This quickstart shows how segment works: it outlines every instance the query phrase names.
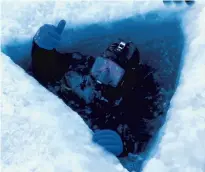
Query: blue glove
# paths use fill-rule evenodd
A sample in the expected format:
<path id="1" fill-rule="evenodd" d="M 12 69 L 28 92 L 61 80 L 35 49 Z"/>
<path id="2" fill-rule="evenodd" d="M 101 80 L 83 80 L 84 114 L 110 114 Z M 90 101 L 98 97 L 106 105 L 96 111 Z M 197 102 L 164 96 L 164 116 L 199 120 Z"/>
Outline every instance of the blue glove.
<path id="1" fill-rule="evenodd" d="M 35 35 L 34 38 L 35 43 L 40 47 L 49 50 L 51 50 L 57 47 L 60 42 L 61 38 L 61 35 L 65 27 L 66 23 L 66 21 L 65 20 L 61 20 L 58 25 L 57 27 L 56 27 L 52 25 L 46 24 L 39 28 L 39 29 Z"/>
<path id="2" fill-rule="evenodd" d="M 108 151 L 114 154 L 114 155 L 119 156 L 123 151 L 123 144 L 121 138 L 118 134 L 117 132 L 110 130 L 100 130 L 96 131 L 93 135 L 93 141 L 98 144 L 105 148 Z"/>

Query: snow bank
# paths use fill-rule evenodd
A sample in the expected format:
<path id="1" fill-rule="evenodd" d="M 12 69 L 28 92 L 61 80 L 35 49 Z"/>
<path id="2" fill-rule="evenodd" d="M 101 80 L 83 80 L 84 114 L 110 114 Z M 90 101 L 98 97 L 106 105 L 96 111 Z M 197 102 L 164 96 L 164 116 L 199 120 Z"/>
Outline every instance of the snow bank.
<path id="1" fill-rule="evenodd" d="M 205 72 L 204 60 L 205 52 L 204 44 L 205 40 L 203 21 L 204 11 L 203 7 L 196 6 L 182 18 L 186 41 L 180 33 L 180 22 L 164 22 L 168 19 L 175 20 L 176 13 L 188 7 L 164 7 L 162 1 L 129 1 L 125 0 L 113 1 L 98 1 L 88 0 L 84 1 L 76 0 L 68 1 L 19 1 L 14 5 L 14 1 L 4 0 L 2 4 L 1 32 L 2 44 L 2 50 L 7 56 L 1 53 L 1 61 L 3 58 L 2 93 L 1 99 L 2 103 L 2 171 L 23 171 L 90 171 L 119 171 L 123 170 L 115 158 L 107 154 L 92 144 L 90 131 L 77 114 L 72 111 L 53 95 L 40 86 L 20 68 L 14 64 L 8 57 L 25 69 L 29 66 L 32 37 L 39 27 L 46 23 L 57 24 L 63 17 L 67 22 L 66 29 L 59 50 L 64 51 L 68 49 L 77 50 L 94 55 L 103 51 L 107 43 L 122 36 L 137 42 L 142 53 L 147 57 L 147 51 L 151 55 L 145 60 L 159 62 L 158 67 L 162 69 L 163 78 L 167 83 L 166 89 L 173 93 L 181 56 L 183 48 L 184 40 L 186 44 L 184 64 L 179 87 L 172 101 L 167 124 L 161 133 L 162 138 L 154 151 L 151 155 L 151 159 L 145 164 L 145 172 L 161 171 L 166 172 L 200 172 L 205 171 L 204 157 L 205 125 L 205 101 L 205 83 L 201 74 Z M 161 9 L 153 15 L 146 14 Z M 136 14 L 138 14 L 136 18 L 128 19 Z M 162 55 L 167 53 L 170 57 Z"/>
<path id="2" fill-rule="evenodd" d="M 123 168 L 114 157 L 104 153 L 100 148 L 91 143 L 91 133 L 87 126 L 80 117 L 62 102 L 62 101 L 42 87 L 31 77 L 26 74 L 21 68 L 14 64 L 8 57 L 1 53 L 1 58 L 3 61 L 3 72 L 2 93 L 1 97 L 2 103 L 2 115 L 1 119 L 2 125 L 2 136 L 1 155 L 2 171 L 7 172 L 22 172 L 33 171 L 38 172 L 46 171 L 50 172 L 55 171 L 74 171 L 82 172 L 107 171 L 114 172 L 123 171 Z"/>
<path id="3" fill-rule="evenodd" d="M 169 108 L 167 124 L 161 133 L 163 137 L 154 153 L 154 155 L 148 162 L 143 172 L 149 172 L 153 171 L 162 172 L 205 172 L 205 81 L 204 77 L 205 69 L 205 28 L 204 24 L 205 8 L 205 3 L 201 3 L 196 6 L 184 16 L 183 26 L 186 37 L 186 48 L 184 54 L 184 64 L 180 79 L 179 85 L 176 93 L 172 100 L 170 110 Z"/>

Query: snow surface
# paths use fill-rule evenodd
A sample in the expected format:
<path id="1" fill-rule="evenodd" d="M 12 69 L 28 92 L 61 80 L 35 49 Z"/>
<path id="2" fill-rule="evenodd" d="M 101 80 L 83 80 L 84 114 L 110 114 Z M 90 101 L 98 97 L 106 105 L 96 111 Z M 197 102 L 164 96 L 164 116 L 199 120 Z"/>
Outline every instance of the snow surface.
<path id="1" fill-rule="evenodd" d="M 202 1 L 198 1 L 192 8 L 185 5 L 179 7 L 173 6 L 165 7 L 161 1 L 115 1 L 73 0 L 68 2 L 64 1 L 19 1 L 15 3 L 4 0 L 2 4 L 1 32 L 2 46 L 1 60 L 3 60 L 2 89 L 2 95 L 0 99 L 2 108 L 1 123 L 2 132 L 1 159 L 1 165 L 2 171 L 22 171 L 72 171 L 77 172 L 84 171 L 123 171 L 122 167 L 114 157 L 104 152 L 91 142 L 91 133 L 80 117 L 55 96 L 43 88 L 32 78 L 25 73 L 20 67 L 15 65 L 10 58 L 26 70 L 30 62 L 30 54 L 32 38 L 39 27 L 46 23 L 56 24 L 62 18 L 67 21 L 66 30 L 61 44 L 59 48 L 60 51 L 73 50 L 78 50 L 84 53 L 95 55 L 103 51 L 107 44 L 120 37 L 133 40 L 138 44 L 143 57 L 143 61 L 150 63 L 159 68 L 157 77 L 163 84 L 169 99 L 174 93 L 177 81 L 178 85 L 177 90 L 171 102 L 166 125 L 162 128 L 155 143 L 155 149 L 150 153 L 142 171 L 147 172 L 205 172 L 205 81 L 203 77 L 205 70 L 205 29 L 204 25 L 205 5 Z M 124 165 L 128 167 L 133 165 L 129 162 Z"/>
<path id="2" fill-rule="evenodd" d="M 122 171 L 123 169 L 119 164 L 114 157 L 107 155 L 93 144 L 91 140 L 91 132 L 80 117 L 62 102 L 62 101 L 42 87 L 33 78 L 28 76 L 19 66 L 13 64 L 13 63 L 8 57 L 1 53 L 3 64 L 2 102 L 3 106 L 2 111 L 2 144 L 1 148 L 2 154 L 2 171 L 14 172 L 33 171 L 37 172 L 42 171 L 46 171 L 50 172 L 55 171 L 76 171 L 80 172 L 101 171 Z M 99 166 L 103 166 L 104 168 L 99 168 Z"/>
<path id="3" fill-rule="evenodd" d="M 154 156 L 151 158 L 143 171 L 146 172 L 154 171 L 163 172 L 205 172 L 205 81 L 204 77 L 205 69 L 205 25 L 204 21 L 205 13 L 205 6 L 202 2 L 201 6 L 198 5 L 184 16 L 183 26 L 186 37 L 186 46 L 184 54 L 184 64 L 177 90 L 172 100 L 170 108 L 168 112 L 168 120 L 162 134 L 163 136 L 157 148 L 154 153 Z"/>

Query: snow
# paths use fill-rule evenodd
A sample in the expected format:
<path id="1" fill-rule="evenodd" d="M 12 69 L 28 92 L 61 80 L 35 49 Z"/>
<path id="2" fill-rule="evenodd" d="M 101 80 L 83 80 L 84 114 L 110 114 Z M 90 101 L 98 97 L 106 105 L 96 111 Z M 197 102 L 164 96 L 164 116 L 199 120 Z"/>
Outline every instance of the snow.
<path id="1" fill-rule="evenodd" d="M 168 119 L 166 125 L 161 132 L 163 136 L 152 158 L 148 162 L 143 172 L 148 172 L 154 169 L 159 172 L 199 172 L 205 172 L 205 82 L 203 75 L 205 72 L 205 31 L 204 26 L 205 6 L 200 6 L 199 5 L 187 13 L 184 17 L 183 26 L 186 37 L 186 46 L 184 54 L 184 63 L 177 90 L 172 100 L 170 108 L 168 112 Z"/>
<path id="2" fill-rule="evenodd" d="M 2 100 L 3 107 L 2 110 L 2 144 L 1 148 L 2 154 L 2 171 L 8 172 L 27 171 L 50 171 L 77 171 L 79 172 L 102 171 L 106 170 L 111 172 L 116 171 L 123 171 L 123 169 L 113 156 L 111 156 L 105 153 L 98 147 L 93 144 L 91 140 L 91 132 L 80 117 L 62 102 L 62 101 L 42 87 L 33 78 L 29 76 L 18 66 L 14 64 L 8 57 L 1 53 L 1 57 L 3 61 L 3 67 Z M 103 166 L 104 168 L 99 169 L 99 166 Z"/>
<path id="3" fill-rule="evenodd" d="M 165 7 L 161 1 L 116 1 L 96 1 L 90 0 L 82 1 L 78 0 L 66 1 L 20 1 L 14 4 L 12 0 L 2 1 L 1 36 L 2 50 L 1 59 L 4 64 L 0 66 L 2 70 L 1 85 L 1 95 L 0 102 L 2 106 L 1 123 L 1 165 L 2 171 L 22 172 L 27 171 L 73 171 L 77 172 L 108 171 L 115 172 L 124 170 L 115 157 L 106 153 L 100 148 L 91 142 L 91 132 L 80 117 L 55 96 L 42 87 L 31 77 L 26 74 L 23 69 L 13 63 L 10 58 L 26 70 L 30 62 L 30 54 L 32 38 L 39 27 L 46 23 L 57 24 L 62 17 L 67 23 L 62 42 L 59 51 L 74 50 L 89 54 L 96 55 L 104 50 L 108 43 L 120 37 L 133 40 L 139 45 L 142 55 L 146 57 L 142 60 L 150 63 L 159 69 L 156 76 L 164 85 L 165 91 L 169 99 L 174 95 L 171 101 L 171 105 L 168 111 L 167 121 L 161 130 L 156 140 L 155 145 L 144 164 L 143 172 L 205 172 L 205 81 L 203 77 L 205 70 L 205 30 L 204 25 L 205 5 L 202 1 L 198 1 L 191 8 L 185 5 Z M 132 166 L 129 161 L 125 166 Z M 175 93 L 176 81 L 178 85 Z"/>

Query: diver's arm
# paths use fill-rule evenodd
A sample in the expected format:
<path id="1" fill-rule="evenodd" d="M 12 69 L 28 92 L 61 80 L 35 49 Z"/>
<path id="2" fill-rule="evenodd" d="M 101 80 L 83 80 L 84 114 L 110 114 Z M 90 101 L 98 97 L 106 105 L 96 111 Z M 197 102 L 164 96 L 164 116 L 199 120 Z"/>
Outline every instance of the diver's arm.
<path id="1" fill-rule="evenodd" d="M 63 75 L 68 69 L 70 64 L 72 64 L 72 53 L 61 54 L 54 49 L 50 50 L 46 50 L 46 49 L 40 47 L 33 41 L 32 51 L 31 56 L 32 54 L 32 71 L 34 76 L 41 84 L 45 85 L 49 82 L 53 82 L 61 78 Z"/>
<path id="2" fill-rule="evenodd" d="M 57 48 L 59 44 L 62 36 L 61 36 L 66 24 L 66 20 L 61 20 L 58 24 L 57 26 L 52 25 L 48 24 L 45 24 L 39 28 L 35 35 L 33 39 L 32 50 L 31 54 L 32 56 L 32 70 L 34 76 L 41 84 L 45 85 L 49 82 L 53 82 L 61 78 L 63 75 L 67 70 L 69 66 L 72 62 L 72 53 L 62 54 L 56 51 L 56 46 Z"/>

